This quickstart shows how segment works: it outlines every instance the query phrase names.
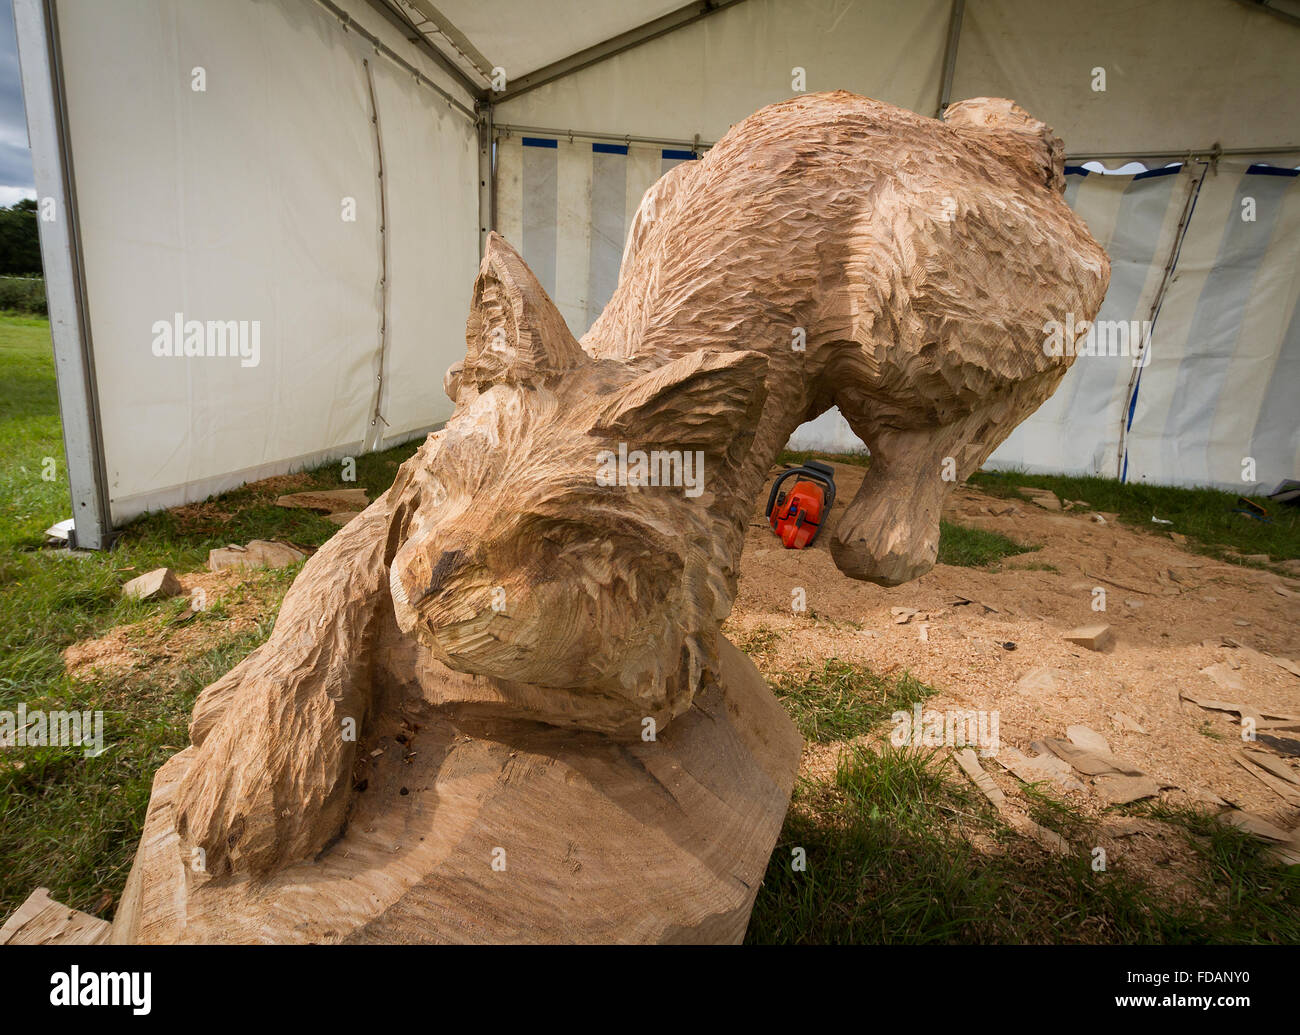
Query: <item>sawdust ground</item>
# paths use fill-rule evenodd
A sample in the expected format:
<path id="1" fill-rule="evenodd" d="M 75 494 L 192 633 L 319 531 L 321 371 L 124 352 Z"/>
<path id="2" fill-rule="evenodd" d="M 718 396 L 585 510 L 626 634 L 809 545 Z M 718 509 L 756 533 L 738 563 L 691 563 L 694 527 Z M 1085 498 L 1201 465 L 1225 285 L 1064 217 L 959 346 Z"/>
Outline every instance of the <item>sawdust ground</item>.
<path id="1" fill-rule="evenodd" d="M 216 572 L 200 572 L 177 575 L 187 598 L 196 588 L 204 591 L 207 609 L 220 607 L 226 616 L 217 622 L 202 620 L 201 614 L 185 619 L 185 614 L 159 613 L 137 622 L 115 627 L 102 636 L 73 643 L 64 652 L 65 669 L 72 678 L 84 680 L 101 676 L 118 676 L 146 668 L 156 675 L 160 668 L 175 668 L 200 651 L 231 635 L 255 629 L 267 612 L 267 600 L 255 590 L 256 574 L 243 569 L 232 568 Z"/>
<path id="2" fill-rule="evenodd" d="M 863 665 L 881 675 L 907 671 L 939 692 L 924 707 L 998 711 L 1000 742 L 1032 755 L 1031 742 L 1064 735 L 1071 724 L 1083 724 L 1105 735 L 1115 756 L 1137 764 L 1165 788 L 1161 797 L 1175 804 L 1203 801 L 1207 792 L 1292 830 L 1300 814 L 1232 759 L 1243 743 L 1237 718 L 1180 701 L 1180 692 L 1293 714 L 1300 713 L 1300 678 L 1257 654 L 1223 645 L 1224 637 L 1255 650 L 1293 659 L 1300 653 L 1300 595 L 1300 582 L 1271 573 L 1224 563 L 1184 550 L 1164 533 L 1146 534 L 1110 521 L 1099 525 L 1083 510 L 1059 513 L 1018 501 L 996 498 L 964 486 L 955 491 L 943 516 L 950 522 L 993 531 L 1038 549 L 985 569 L 939 565 L 915 582 L 888 589 L 846 578 L 834 565 L 828 547 L 840 506 L 811 550 L 785 551 L 767 527 L 760 504 L 752 515 L 741 567 L 738 599 L 724 630 L 739 643 L 767 629 L 780 635 L 759 661 L 766 675 L 803 671 L 832 657 Z M 1119 818 L 1094 795 L 1053 791 L 1098 828 L 1101 844 L 1163 875 L 1162 883 L 1182 880 L 1187 845 L 1168 824 Z M 1111 626 L 1117 642 L 1105 652 L 1094 652 L 1061 639 L 1068 629 L 1103 622 Z M 806 747 L 801 776 L 829 780 L 842 744 Z M 1018 810 L 1026 803 L 1019 782 L 990 758 L 983 765 Z M 835 464 L 839 498 L 847 504 L 865 476 L 861 468 Z M 1245 693 L 1220 687 L 1200 669 L 1225 661 L 1247 687 Z M 1056 670 L 1055 690 L 1018 688 L 1020 678 L 1040 667 Z M 806 594 L 807 612 L 792 612 L 792 591 L 799 586 Z M 890 609 L 901 607 L 923 612 L 898 625 Z M 1106 611 L 1093 611 L 1094 586 L 1106 589 Z M 1299 748 L 1297 731 L 1269 731 Z M 1146 731 L 1140 734 L 1113 717 L 1121 714 Z M 1047 564 L 1057 571 L 1024 569 Z"/>
<path id="3" fill-rule="evenodd" d="M 170 509 L 169 513 L 173 518 L 179 531 L 184 532 L 195 527 L 205 527 L 215 522 L 232 520 L 246 503 L 242 502 L 250 494 L 255 497 L 268 499 L 303 490 L 312 484 L 312 480 L 305 471 L 272 477 L 245 484 L 238 491 L 242 500 L 234 509 L 227 509 L 220 499 L 197 502 Z"/>

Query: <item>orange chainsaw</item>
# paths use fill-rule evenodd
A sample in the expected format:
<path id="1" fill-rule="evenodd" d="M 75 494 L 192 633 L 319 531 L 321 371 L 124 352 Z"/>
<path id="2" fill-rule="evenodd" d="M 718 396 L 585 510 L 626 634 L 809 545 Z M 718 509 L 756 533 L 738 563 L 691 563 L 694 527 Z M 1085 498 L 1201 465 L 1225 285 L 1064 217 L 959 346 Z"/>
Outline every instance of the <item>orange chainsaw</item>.
<path id="1" fill-rule="evenodd" d="M 779 536 L 786 548 L 802 549 L 812 544 L 833 504 L 836 492 L 832 467 L 814 461 L 809 461 L 804 465 L 786 470 L 778 477 L 771 490 L 766 509 L 766 515 L 775 534 Z M 790 489 L 783 491 L 782 487 L 791 478 L 797 479 Z"/>

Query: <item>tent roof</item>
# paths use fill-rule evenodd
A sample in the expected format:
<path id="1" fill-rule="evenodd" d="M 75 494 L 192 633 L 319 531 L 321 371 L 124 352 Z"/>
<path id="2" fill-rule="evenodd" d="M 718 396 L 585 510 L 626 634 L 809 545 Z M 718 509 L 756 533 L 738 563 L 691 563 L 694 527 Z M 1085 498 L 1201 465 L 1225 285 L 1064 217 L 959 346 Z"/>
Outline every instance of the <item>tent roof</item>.
<path id="1" fill-rule="evenodd" d="M 457 71 L 464 87 L 499 107 L 498 121 L 576 130 L 714 139 L 732 122 L 767 102 L 776 63 L 808 65 L 810 89 L 842 87 L 935 114 L 944 88 L 951 85 L 951 99 L 984 95 L 1009 96 L 1055 128 L 1073 154 L 1175 154 L 1219 144 L 1226 149 L 1300 148 L 1300 0 L 1083 0 L 1071 5 L 1042 4 L 1041 0 L 929 0 L 901 5 L 893 0 L 699 0 L 684 6 L 677 0 L 384 0 L 367 0 Z M 1089 76 L 1100 66 L 1109 76 L 1105 92 L 1088 89 Z M 490 77 L 499 66 L 508 78 L 505 92 L 491 92 Z M 844 58 L 846 27 L 861 60 Z"/>
<path id="2" fill-rule="evenodd" d="M 681 0 L 620 0 L 619 4 L 602 0 L 554 0 L 527 4 L 492 2 L 481 0 L 436 0 L 436 7 L 425 0 L 402 0 L 407 7 L 439 11 L 493 63 L 487 68 L 501 66 L 511 80 L 654 20 L 683 6 Z"/>

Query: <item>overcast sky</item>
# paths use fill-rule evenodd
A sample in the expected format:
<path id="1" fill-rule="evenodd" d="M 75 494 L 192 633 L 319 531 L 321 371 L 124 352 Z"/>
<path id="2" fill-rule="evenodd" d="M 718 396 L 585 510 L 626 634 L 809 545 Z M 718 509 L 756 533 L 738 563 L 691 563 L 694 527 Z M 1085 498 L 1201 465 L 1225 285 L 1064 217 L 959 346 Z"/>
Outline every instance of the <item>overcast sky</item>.
<path id="1" fill-rule="evenodd" d="M 28 144 L 12 12 L 12 0 L 0 0 L 0 205 L 7 206 L 25 197 L 34 198 L 31 160 Z"/>

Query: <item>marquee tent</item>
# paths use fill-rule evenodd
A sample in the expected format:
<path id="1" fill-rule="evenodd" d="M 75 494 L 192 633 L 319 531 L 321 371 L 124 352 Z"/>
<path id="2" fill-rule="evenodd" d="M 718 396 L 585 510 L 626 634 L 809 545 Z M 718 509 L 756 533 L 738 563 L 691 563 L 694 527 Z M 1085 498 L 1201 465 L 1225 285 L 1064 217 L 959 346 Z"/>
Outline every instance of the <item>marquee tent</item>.
<path id="1" fill-rule="evenodd" d="M 1300 475 L 1300 435 L 1291 401 L 1300 380 L 1300 178 L 1300 5 L 1290 0 L 1084 0 L 1067 6 L 1030 0 L 638 0 L 115 0 L 14 0 L 71 488 L 78 546 L 103 547 L 130 517 L 304 465 L 387 447 L 425 432 L 450 416 L 441 374 L 464 353 L 463 326 L 483 238 L 494 227 L 520 248 L 577 335 L 588 329 L 615 286 L 624 236 L 643 191 L 672 164 L 697 159 L 734 121 L 803 90 L 847 89 L 932 115 L 966 96 L 1009 96 L 1057 130 L 1071 156 L 1066 197 L 1113 256 L 1114 274 L 1095 338 L 1103 355 L 1079 357 L 1057 394 L 997 451 L 993 464 L 1182 484 L 1265 485 Z M 800 431 L 795 441 L 845 441 L 832 413 Z M 1149 169 L 1138 175 L 1103 174 L 1134 159 Z"/>

